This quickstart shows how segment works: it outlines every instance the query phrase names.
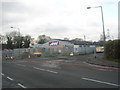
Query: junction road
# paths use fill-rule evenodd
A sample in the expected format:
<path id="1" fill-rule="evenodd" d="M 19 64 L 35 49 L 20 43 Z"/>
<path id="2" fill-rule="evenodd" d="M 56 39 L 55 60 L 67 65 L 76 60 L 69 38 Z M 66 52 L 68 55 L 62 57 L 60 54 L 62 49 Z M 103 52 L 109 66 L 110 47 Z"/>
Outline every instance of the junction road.
<path id="1" fill-rule="evenodd" d="M 2 74 L 1 72 L 2 78 L 2 84 L 3 88 L 117 88 L 119 87 L 118 78 L 118 72 L 119 72 L 117 68 L 113 68 L 100 66 L 91 65 L 85 62 L 86 60 L 85 56 L 81 56 L 81 58 L 79 61 L 79 62 L 75 59 L 74 58 L 70 59 L 68 58 L 66 59 L 61 57 L 57 58 L 50 59 L 48 58 L 40 58 L 29 60 L 7 60 L 9 61 L 4 60 L 2 63 Z"/>

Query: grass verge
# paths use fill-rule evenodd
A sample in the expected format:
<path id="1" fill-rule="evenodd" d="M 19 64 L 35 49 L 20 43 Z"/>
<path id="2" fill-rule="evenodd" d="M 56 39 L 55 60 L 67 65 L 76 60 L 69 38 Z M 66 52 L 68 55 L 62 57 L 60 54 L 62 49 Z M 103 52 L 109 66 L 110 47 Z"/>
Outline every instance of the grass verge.
<path id="1" fill-rule="evenodd" d="M 107 61 L 111 61 L 115 62 L 120 63 L 120 57 L 119 59 L 107 58 L 103 56 L 102 58 Z"/>

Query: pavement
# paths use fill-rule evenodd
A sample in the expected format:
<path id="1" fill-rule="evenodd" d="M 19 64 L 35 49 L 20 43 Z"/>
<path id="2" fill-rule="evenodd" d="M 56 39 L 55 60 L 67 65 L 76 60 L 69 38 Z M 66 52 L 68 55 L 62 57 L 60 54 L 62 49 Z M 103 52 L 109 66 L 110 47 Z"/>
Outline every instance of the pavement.
<path id="1" fill-rule="evenodd" d="M 86 62 L 90 64 L 98 65 L 105 66 L 109 67 L 120 68 L 120 64 L 119 66 L 120 63 L 114 61 L 104 60 L 103 57 L 103 53 L 99 53 L 101 54 L 97 54 L 96 59 L 95 57 L 91 58 L 89 58 Z"/>

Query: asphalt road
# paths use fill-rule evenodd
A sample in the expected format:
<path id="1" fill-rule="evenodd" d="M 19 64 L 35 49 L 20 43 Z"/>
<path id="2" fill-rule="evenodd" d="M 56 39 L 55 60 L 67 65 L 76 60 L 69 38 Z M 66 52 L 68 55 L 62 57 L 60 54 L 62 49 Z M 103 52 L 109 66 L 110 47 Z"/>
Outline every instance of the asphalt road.
<path id="1" fill-rule="evenodd" d="M 73 58 L 67 58 L 67 59 L 62 57 L 50 59 L 51 58 L 40 58 L 29 60 L 13 60 L 15 61 L 10 60 L 6 61 L 5 59 L 2 63 L 2 74 L 1 72 L 2 78 L 2 87 L 5 88 L 117 88 L 119 87 L 118 80 L 118 72 L 116 68 L 102 67 L 98 66 L 90 65 L 84 62 L 89 58 L 93 56 L 91 55 L 88 56 L 82 56 L 77 60 Z"/>

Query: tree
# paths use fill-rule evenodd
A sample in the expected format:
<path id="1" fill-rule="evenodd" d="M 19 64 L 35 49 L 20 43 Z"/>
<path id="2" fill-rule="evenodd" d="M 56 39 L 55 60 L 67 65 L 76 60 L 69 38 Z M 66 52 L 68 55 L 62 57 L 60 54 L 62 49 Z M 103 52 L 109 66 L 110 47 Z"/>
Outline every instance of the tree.
<path id="1" fill-rule="evenodd" d="M 71 42 L 78 45 L 83 44 L 86 42 L 82 40 L 84 39 L 78 38 L 76 38 L 69 41 Z"/>
<path id="2" fill-rule="evenodd" d="M 30 43 L 30 45 L 33 45 L 37 43 L 38 42 L 34 39 L 36 38 L 31 38 Z"/>
<path id="3" fill-rule="evenodd" d="M 65 37 L 64 39 L 65 41 L 69 41 L 69 38 Z"/>
<path id="4" fill-rule="evenodd" d="M 38 43 L 41 44 L 42 44 L 52 39 L 48 36 L 44 35 L 40 35 L 39 37 L 38 35 Z"/>
<path id="5" fill-rule="evenodd" d="M 26 48 L 28 48 L 30 44 L 31 38 L 31 36 L 30 35 L 26 35 L 23 39 L 24 43 L 23 47 Z"/>
<path id="6" fill-rule="evenodd" d="M 12 37 L 7 36 L 7 48 L 9 49 L 13 49 L 12 41 Z"/>
<path id="7" fill-rule="evenodd" d="M 6 42 L 6 37 L 5 36 L 0 34 L 0 44 L 5 44 Z"/>
<path id="8" fill-rule="evenodd" d="M 8 48 L 22 48 L 23 46 L 23 37 L 19 32 L 15 31 L 11 32 L 6 33 L 7 43 Z"/>
<path id="9" fill-rule="evenodd" d="M 31 41 L 31 36 L 30 35 L 22 36 L 22 34 L 18 33 L 20 32 L 14 31 L 12 32 L 6 33 L 7 40 L 7 44 L 8 48 L 28 48 Z"/>

